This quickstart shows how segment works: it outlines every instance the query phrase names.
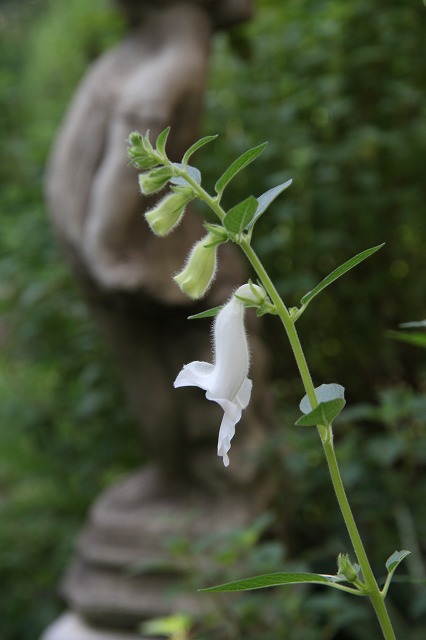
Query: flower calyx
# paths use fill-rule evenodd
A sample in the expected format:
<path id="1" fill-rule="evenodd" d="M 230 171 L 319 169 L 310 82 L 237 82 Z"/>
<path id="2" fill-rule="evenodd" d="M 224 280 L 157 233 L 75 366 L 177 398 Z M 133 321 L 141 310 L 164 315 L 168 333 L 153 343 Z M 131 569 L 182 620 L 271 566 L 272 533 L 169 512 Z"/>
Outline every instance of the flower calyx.
<path id="1" fill-rule="evenodd" d="M 349 555 L 347 554 L 340 553 L 337 560 L 338 566 L 338 576 L 346 580 L 351 583 L 355 583 L 358 582 L 358 576 L 360 569 L 359 564 L 352 564 L 349 558 Z"/>
<path id="2" fill-rule="evenodd" d="M 149 195 L 157 192 L 166 186 L 173 174 L 171 168 L 167 166 L 162 167 L 158 167 L 146 172 L 139 174 L 138 179 L 141 192 L 145 195 Z"/>
<path id="3" fill-rule="evenodd" d="M 154 150 L 149 140 L 149 130 L 143 135 L 136 131 L 131 133 L 128 139 L 128 144 L 127 153 L 133 165 L 137 168 L 143 170 L 149 169 L 161 164 L 162 160 L 160 156 Z"/>
<path id="4" fill-rule="evenodd" d="M 212 240 L 216 245 L 227 242 L 229 239 L 228 233 L 224 227 L 218 224 L 205 223 L 204 226 L 207 231 L 211 234 Z"/>
<path id="5" fill-rule="evenodd" d="M 234 292 L 234 296 L 242 302 L 246 308 L 255 308 L 257 316 L 259 317 L 268 313 L 276 314 L 275 306 L 270 301 L 263 287 L 255 284 L 250 280 L 245 284 L 240 287 Z"/>

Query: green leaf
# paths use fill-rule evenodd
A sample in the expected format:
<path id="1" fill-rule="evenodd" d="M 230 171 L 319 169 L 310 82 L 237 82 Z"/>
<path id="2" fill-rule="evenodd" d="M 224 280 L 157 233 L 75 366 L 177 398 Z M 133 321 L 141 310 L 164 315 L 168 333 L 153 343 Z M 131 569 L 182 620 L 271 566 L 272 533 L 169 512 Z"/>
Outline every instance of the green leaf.
<path id="1" fill-rule="evenodd" d="M 166 155 L 165 148 L 168 136 L 170 132 L 170 126 L 169 126 L 159 134 L 159 135 L 156 142 L 156 151 L 163 155 Z"/>
<path id="2" fill-rule="evenodd" d="M 330 400 L 325 402 L 321 402 L 314 410 L 299 418 L 295 424 L 298 426 L 311 426 L 322 425 L 326 426 L 332 423 L 336 416 L 341 412 L 345 405 L 345 400 L 341 398 Z"/>
<path id="3" fill-rule="evenodd" d="M 217 135 L 212 135 L 204 137 L 199 140 L 192 145 L 185 153 L 182 159 L 182 164 L 185 165 L 188 161 L 192 154 L 196 152 L 196 151 L 210 142 L 216 139 L 219 136 Z"/>
<path id="4" fill-rule="evenodd" d="M 382 244 L 366 250 L 358 254 L 336 269 L 325 278 L 311 291 L 304 295 L 300 303 L 306 307 L 312 299 L 333 282 L 364 260 L 384 246 L 384 242 Z"/>
<path id="5" fill-rule="evenodd" d="M 258 157 L 266 147 L 267 143 L 264 143 L 247 151 L 237 158 L 225 171 L 216 183 L 215 187 L 216 193 L 221 194 L 233 177 Z"/>
<path id="6" fill-rule="evenodd" d="M 318 584 L 322 584 L 331 586 L 335 583 L 342 580 L 336 576 L 331 576 L 320 574 L 293 572 L 289 573 L 275 573 L 262 575 L 236 581 L 209 588 L 200 589 L 199 591 L 206 592 L 226 592 L 251 590 L 277 586 L 305 583 Z"/>
<path id="7" fill-rule="evenodd" d="M 399 324 L 399 327 L 404 328 L 426 328 L 426 320 L 420 320 L 422 321 L 417 321 L 407 322 Z"/>
<path id="8" fill-rule="evenodd" d="M 343 386 L 335 383 L 329 384 L 323 384 L 315 388 L 315 392 L 318 403 L 325 403 L 333 400 L 340 399 L 344 399 L 344 394 L 345 390 Z M 308 414 L 312 411 L 312 407 L 307 395 L 305 395 L 301 401 L 299 407 L 303 414 Z"/>
<path id="9" fill-rule="evenodd" d="M 199 313 L 194 315 L 189 316 L 188 319 L 198 319 L 215 316 L 223 307 L 223 305 L 221 305 Z"/>
<path id="10" fill-rule="evenodd" d="M 402 560 L 410 554 L 411 552 L 407 550 L 403 550 L 399 551 L 395 551 L 387 560 L 385 565 L 389 573 L 393 573 Z"/>
<path id="11" fill-rule="evenodd" d="M 201 173 L 198 168 L 187 165 L 186 167 L 181 163 L 172 163 L 177 168 L 186 171 L 189 177 L 193 179 L 197 184 L 201 184 Z M 175 185 L 179 185 L 186 186 L 190 184 L 184 177 L 176 176 L 169 181 Z"/>
<path id="12" fill-rule="evenodd" d="M 225 216 L 223 223 L 227 231 L 233 234 L 241 234 L 253 218 L 257 208 L 258 202 L 253 196 L 250 196 L 229 210 Z"/>
<path id="13" fill-rule="evenodd" d="M 421 347 L 426 348 L 426 333 L 418 332 L 407 332 L 391 331 L 387 331 L 386 334 L 389 337 L 412 345 Z"/>
<path id="14" fill-rule="evenodd" d="M 293 183 L 291 179 L 287 181 L 270 189 L 257 198 L 258 202 L 258 206 L 254 216 L 248 226 L 249 229 L 254 225 L 257 220 L 277 197 L 280 193 L 286 189 Z"/>

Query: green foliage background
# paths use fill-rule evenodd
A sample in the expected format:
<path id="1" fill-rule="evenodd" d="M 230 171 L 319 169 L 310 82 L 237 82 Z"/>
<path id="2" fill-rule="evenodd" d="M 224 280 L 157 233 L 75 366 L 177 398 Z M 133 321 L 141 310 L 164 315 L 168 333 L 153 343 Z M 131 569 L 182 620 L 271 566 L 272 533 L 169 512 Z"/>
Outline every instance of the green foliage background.
<path id="1" fill-rule="evenodd" d="M 340 450 L 346 481 L 379 574 L 387 556 L 411 538 L 418 546 L 410 576 L 423 581 L 426 526 L 422 476 L 426 459 L 425 430 L 425 351 L 387 339 L 384 332 L 400 322 L 424 318 L 426 115 L 425 99 L 426 8 L 419 0 L 360 0 L 355 3 L 332 0 L 259 0 L 256 20 L 229 36 L 217 35 L 202 133 L 220 133 L 221 138 L 196 158 L 209 184 L 237 154 L 268 139 L 270 143 L 261 158 L 235 179 L 229 193 L 230 206 L 251 193 L 257 195 L 292 176 L 294 182 L 258 224 L 257 246 L 290 306 L 336 266 L 363 249 L 386 241 L 386 247 L 315 300 L 300 322 L 300 331 L 317 383 L 336 381 L 346 386 L 350 407 L 340 424 Z M 61 609 L 55 586 L 70 556 L 73 538 L 94 495 L 126 470 L 140 463 L 142 452 L 122 397 L 114 365 L 99 339 L 53 239 L 43 203 L 43 169 L 48 149 L 74 88 L 89 63 L 122 35 L 125 25 L 106 0 L 4 0 L 0 2 L 0 213 L 0 584 L 0 640 L 32 640 Z M 268 462 L 285 476 L 287 563 L 294 558 L 308 568 L 329 572 L 337 551 L 347 550 L 347 542 L 337 515 L 320 452 L 313 436 L 293 429 L 300 389 L 289 350 L 275 322 L 266 322 L 265 337 L 282 357 L 274 362 L 279 417 L 287 427 L 271 444 Z M 297 591 L 288 597 L 277 630 L 290 640 L 309 639 L 310 628 L 315 627 L 315 639 L 373 637 L 376 629 L 359 603 L 316 592 L 310 610 Z M 390 599 L 403 638 L 423 638 L 426 608 L 424 588 L 395 586 Z M 252 608 L 240 609 L 241 626 L 235 637 L 261 633 L 271 615 L 257 629 Z M 276 451 L 285 454 L 286 472 L 276 460 Z"/>

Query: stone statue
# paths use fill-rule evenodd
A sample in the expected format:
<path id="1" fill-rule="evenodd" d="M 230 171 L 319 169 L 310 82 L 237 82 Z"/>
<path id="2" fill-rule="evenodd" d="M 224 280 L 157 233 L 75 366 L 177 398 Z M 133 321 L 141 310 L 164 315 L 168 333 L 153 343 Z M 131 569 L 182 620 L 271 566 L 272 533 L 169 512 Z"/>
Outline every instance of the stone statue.
<path id="1" fill-rule="evenodd" d="M 232 449 L 231 467 L 225 472 L 215 450 L 221 411 L 195 389 L 173 391 L 173 381 L 183 364 L 195 359 L 210 359 L 209 321 L 187 322 L 187 315 L 221 303 L 247 278 L 243 262 L 231 246 L 223 245 L 219 254 L 219 274 L 207 299 L 194 307 L 171 279 L 179 271 L 191 246 L 204 234 L 197 212 L 189 210 L 174 234 L 162 240 L 154 237 L 143 219 L 143 212 L 154 203 L 152 198 L 140 196 L 135 169 L 129 166 L 125 142 L 131 131 L 149 132 L 152 142 L 167 125 L 172 126 L 167 148 L 170 159 L 178 161 L 197 137 L 205 87 L 210 45 L 214 31 L 251 17 L 250 0 L 119 0 L 131 27 L 125 40 L 94 63 L 78 89 L 53 149 L 47 172 L 47 201 L 55 229 L 95 318 L 120 366 L 124 387 L 151 463 L 109 490 L 95 503 L 78 544 L 76 556 L 63 582 L 62 593 L 73 612 L 46 632 L 43 640 L 82 640 L 123 637 L 108 634 L 106 627 L 133 628 L 141 619 L 194 608 L 193 598 L 183 595 L 170 601 L 165 595 L 174 576 L 153 571 L 129 578 L 125 571 L 134 564 L 170 561 L 164 546 L 170 535 L 181 535 L 191 538 L 244 523 L 263 508 L 269 489 L 255 455 L 263 440 L 270 410 L 265 387 L 266 357 L 252 321 L 252 335 L 254 395 L 242 421 Z M 87 623 L 101 626 L 102 631 L 88 628 Z"/>

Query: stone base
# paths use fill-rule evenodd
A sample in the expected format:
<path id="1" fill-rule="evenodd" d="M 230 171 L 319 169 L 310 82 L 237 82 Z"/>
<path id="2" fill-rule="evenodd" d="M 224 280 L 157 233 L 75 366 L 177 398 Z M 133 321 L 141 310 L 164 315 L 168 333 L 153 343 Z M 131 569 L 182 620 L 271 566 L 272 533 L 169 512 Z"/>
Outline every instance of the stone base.
<path id="1" fill-rule="evenodd" d="M 79 538 L 75 556 L 62 581 L 61 593 L 68 607 L 91 625 L 130 631 L 137 629 L 141 621 L 171 615 L 179 612 L 197 616 L 207 613 L 210 608 L 210 601 L 184 583 L 188 577 L 180 559 L 169 550 L 168 543 L 172 538 L 186 540 L 190 545 L 206 537 L 246 526 L 259 511 L 256 499 L 241 496 L 236 492 L 218 497 L 213 497 L 198 489 L 166 480 L 161 481 L 155 468 L 147 467 L 130 474 L 102 494 L 93 505 L 84 529 Z M 194 557 L 194 562 L 202 562 L 202 558 Z"/>
<path id="2" fill-rule="evenodd" d="M 81 617 L 71 612 L 66 612 L 50 625 L 45 631 L 40 640 L 153 640 L 153 638 L 133 633 L 129 633 L 96 627 L 88 625 Z"/>

